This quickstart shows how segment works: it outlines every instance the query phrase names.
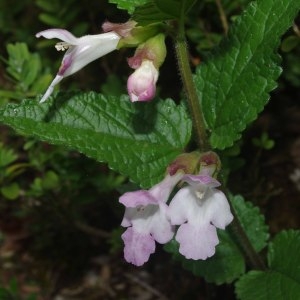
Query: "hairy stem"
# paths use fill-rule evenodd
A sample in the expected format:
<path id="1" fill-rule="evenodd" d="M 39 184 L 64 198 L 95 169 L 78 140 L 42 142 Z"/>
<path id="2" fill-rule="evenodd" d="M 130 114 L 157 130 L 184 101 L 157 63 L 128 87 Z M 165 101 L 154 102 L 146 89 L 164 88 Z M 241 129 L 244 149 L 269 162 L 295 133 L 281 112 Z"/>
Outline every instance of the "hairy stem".
<path id="1" fill-rule="evenodd" d="M 233 234 L 237 241 L 240 248 L 244 254 L 244 255 L 252 268 L 256 270 L 263 270 L 261 271 L 267 270 L 267 267 L 266 267 L 264 262 L 261 257 L 255 250 L 246 233 L 241 224 L 234 208 L 231 202 L 232 201 L 229 201 L 232 214 L 233 214 L 234 218 L 232 222 L 229 226 L 229 231 Z M 226 198 L 230 199 L 227 192 Z"/>
<path id="2" fill-rule="evenodd" d="M 187 100 L 190 110 L 191 115 L 193 120 L 194 129 L 197 137 L 197 142 L 201 151 L 207 151 L 209 148 L 208 140 L 205 128 L 205 125 L 202 111 L 199 100 L 193 80 L 192 74 L 189 62 L 189 58 L 188 54 L 187 45 L 184 33 L 183 24 L 180 24 L 179 34 L 178 35 L 175 43 L 175 47 L 178 61 L 178 64 L 184 87 L 187 96 Z"/>
<path id="3" fill-rule="evenodd" d="M 208 138 L 206 133 L 204 119 L 199 97 L 198 96 L 195 85 L 193 80 L 191 68 L 190 68 L 188 52 L 184 29 L 184 16 L 182 15 L 179 27 L 179 32 L 176 39 L 176 51 L 179 69 L 183 82 L 187 97 L 187 101 L 189 106 L 198 143 L 200 151 L 206 151 L 210 150 L 210 146 L 208 142 Z M 232 205 L 231 206 L 231 210 L 234 216 L 234 219 L 230 226 L 231 231 L 240 245 L 240 247 L 253 269 L 266 270 L 264 263 L 259 255 L 255 250 L 243 228 Z M 227 197 L 229 199 L 228 194 Z"/>

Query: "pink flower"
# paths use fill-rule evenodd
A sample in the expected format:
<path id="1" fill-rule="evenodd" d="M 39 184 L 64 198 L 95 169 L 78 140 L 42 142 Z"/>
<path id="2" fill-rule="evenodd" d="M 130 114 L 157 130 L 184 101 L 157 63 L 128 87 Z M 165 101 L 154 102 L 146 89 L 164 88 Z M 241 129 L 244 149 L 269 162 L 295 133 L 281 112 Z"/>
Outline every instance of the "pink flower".
<path id="1" fill-rule="evenodd" d="M 132 20 L 130 20 L 124 23 L 114 23 L 107 21 L 106 21 L 102 24 L 102 28 L 104 32 L 109 32 L 113 31 L 117 33 L 119 36 L 123 37 L 127 37 L 131 36 L 131 32 L 137 24 L 138 23 Z"/>
<path id="2" fill-rule="evenodd" d="M 63 41 L 58 43 L 55 46 L 58 51 L 63 51 L 67 50 L 63 58 L 59 71 L 42 98 L 40 102 L 46 101 L 53 91 L 54 87 L 64 78 L 76 72 L 91 62 L 116 49 L 120 38 L 118 34 L 114 32 L 110 32 L 94 35 L 88 35 L 77 38 L 65 29 L 50 29 L 48 30 L 42 31 L 36 34 L 38 38 L 42 36 L 45 38 L 50 39 L 56 38 Z"/>
<path id="3" fill-rule="evenodd" d="M 175 238 L 180 244 L 179 252 L 187 258 L 197 260 L 201 259 L 204 260 L 214 255 L 216 246 L 219 242 L 216 228 L 224 229 L 233 219 L 225 194 L 215 188 L 221 184 L 209 175 L 199 175 L 186 175 L 181 179 L 189 184 L 189 185 L 180 189 L 172 200 L 169 206 L 169 214 L 172 225 L 180 225 L 177 231 Z"/>
<path id="4" fill-rule="evenodd" d="M 168 207 L 166 204 L 171 192 L 182 176 L 182 174 L 178 173 L 173 176 L 167 175 L 161 182 L 154 186 L 149 190 L 141 190 L 133 192 L 128 192 L 121 196 L 119 201 L 126 207 L 125 214 L 121 225 L 129 228 L 123 233 L 122 238 L 125 245 L 124 254 L 125 260 L 139 267 L 148 261 L 150 255 L 155 252 L 155 241 L 162 244 L 166 243 L 171 240 L 174 234 L 174 226 L 171 225 L 167 214 Z"/>
<path id="5" fill-rule="evenodd" d="M 132 102 L 141 101 L 148 101 L 152 100 L 155 95 L 156 91 L 156 83 L 158 79 L 159 72 L 155 67 L 152 61 L 148 60 L 144 60 L 141 64 L 132 75 L 128 78 L 127 86 L 129 97 Z"/>
<path id="6" fill-rule="evenodd" d="M 165 36 L 162 34 L 157 34 L 147 40 L 137 48 L 133 57 L 128 58 L 128 63 L 131 68 L 135 69 L 135 72 L 128 78 L 127 85 L 128 92 L 131 102 L 142 101 L 149 101 L 153 99 L 155 95 L 156 91 L 156 83 L 158 79 L 159 73 L 158 69 L 164 61 L 166 56 L 166 48 L 164 40 Z"/>

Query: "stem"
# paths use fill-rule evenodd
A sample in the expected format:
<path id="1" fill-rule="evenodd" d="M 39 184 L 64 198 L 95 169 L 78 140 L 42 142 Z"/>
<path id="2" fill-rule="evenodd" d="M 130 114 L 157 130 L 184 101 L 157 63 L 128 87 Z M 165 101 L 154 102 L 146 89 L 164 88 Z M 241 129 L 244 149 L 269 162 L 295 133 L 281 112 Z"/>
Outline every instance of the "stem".
<path id="1" fill-rule="evenodd" d="M 225 35 L 227 35 L 229 27 L 228 24 L 225 12 L 224 11 L 221 1 L 222 0 L 216 0 L 216 5 L 217 5 L 220 16 L 220 18 L 223 28 Z"/>
<path id="2" fill-rule="evenodd" d="M 178 60 L 178 64 L 183 83 L 187 96 L 187 101 L 189 105 L 190 110 L 193 121 L 194 128 L 197 136 L 197 142 L 201 151 L 207 151 L 209 148 L 208 140 L 205 128 L 205 124 L 202 111 L 196 90 L 193 80 L 192 74 L 189 62 L 189 58 L 188 54 L 187 45 L 184 32 L 183 23 L 184 22 L 180 22 L 179 26 L 180 26 L 178 35 L 175 43 L 175 47 Z"/>
<path id="3" fill-rule="evenodd" d="M 233 214 L 234 218 L 232 222 L 229 226 L 229 230 L 234 236 L 237 240 L 239 245 L 245 256 L 248 260 L 253 269 L 265 271 L 267 268 L 264 262 L 261 257 L 255 250 L 247 235 L 242 226 L 239 220 L 235 210 L 231 202 L 232 201 L 229 201 L 232 214 Z M 229 199 L 228 194 L 226 195 L 227 199 Z"/>
<path id="4" fill-rule="evenodd" d="M 207 135 L 205 129 L 205 124 L 201 106 L 194 83 L 188 57 L 187 43 L 186 42 L 184 28 L 184 16 L 183 12 L 179 24 L 179 30 L 176 41 L 176 52 L 178 60 L 179 69 L 187 95 L 187 100 L 192 118 L 195 131 L 196 131 L 197 139 L 200 151 L 206 151 L 210 150 Z M 232 213 L 234 217 L 233 221 L 230 225 L 230 229 L 236 238 L 246 258 L 248 258 L 253 269 L 266 270 L 264 263 L 259 255 L 255 250 L 243 228 L 232 205 L 230 203 Z"/>

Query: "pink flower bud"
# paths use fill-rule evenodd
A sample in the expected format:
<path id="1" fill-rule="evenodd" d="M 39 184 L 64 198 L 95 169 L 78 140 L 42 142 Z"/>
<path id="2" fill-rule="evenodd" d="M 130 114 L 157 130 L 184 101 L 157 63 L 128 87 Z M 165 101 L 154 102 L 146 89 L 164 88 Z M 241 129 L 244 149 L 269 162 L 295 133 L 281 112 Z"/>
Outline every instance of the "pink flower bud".
<path id="1" fill-rule="evenodd" d="M 149 101 L 153 99 L 155 95 L 156 91 L 156 83 L 158 78 L 159 72 L 155 67 L 152 61 L 148 60 L 144 60 L 140 66 L 128 79 L 127 86 L 129 97 L 132 102 L 141 101 Z"/>

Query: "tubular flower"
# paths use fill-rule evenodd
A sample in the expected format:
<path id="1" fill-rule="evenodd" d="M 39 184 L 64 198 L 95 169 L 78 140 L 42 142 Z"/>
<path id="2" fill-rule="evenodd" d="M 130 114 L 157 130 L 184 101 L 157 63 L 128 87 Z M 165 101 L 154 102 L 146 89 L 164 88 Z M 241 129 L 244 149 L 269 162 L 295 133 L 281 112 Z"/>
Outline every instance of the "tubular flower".
<path id="1" fill-rule="evenodd" d="M 88 35 L 77 38 L 65 29 L 50 29 L 48 30 L 42 31 L 36 34 L 38 38 L 42 36 L 45 38 L 50 39 L 56 38 L 61 40 L 62 42 L 57 43 L 55 47 L 59 51 L 63 51 L 67 50 L 63 58 L 59 71 L 42 98 L 40 102 L 46 101 L 53 91 L 54 87 L 64 78 L 76 72 L 91 62 L 116 49 L 120 38 L 118 34 L 114 32 L 110 32 L 94 35 Z"/>
<path id="2" fill-rule="evenodd" d="M 156 83 L 158 79 L 159 72 L 155 67 L 152 61 L 148 60 L 144 60 L 141 64 L 132 75 L 130 75 L 127 82 L 127 86 L 129 97 L 132 102 L 141 101 L 149 101 L 153 99 L 155 95 L 156 91 Z"/>
<path id="3" fill-rule="evenodd" d="M 141 101 L 149 101 L 153 99 L 155 95 L 156 91 L 156 83 L 158 79 L 159 73 L 159 68 L 164 61 L 166 56 L 166 48 L 164 40 L 165 36 L 162 34 L 158 34 L 139 46 L 136 50 L 134 56 L 128 59 L 128 63 L 131 68 L 135 69 L 135 72 L 129 76 L 127 83 L 127 87 L 129 96 L 132 102 Z"/>
<path id="4" fill-rule="evenodd" d="M 155 241 L 162 244 L 171 240 L 174 234 L 174 228 L 170 223 L 167 213 L 168 206 L 166 204 L 172 190 L 182 176 L 182 173 L 178 173 L 173 176 L 167 175 L 163 181 L 154 186 L 149 190 L 141 190 L 133 192 L 128 192 L 121 196 L 119 200 L 126 208 L 124 217 L 121 225 L 129 228 L 121 235 L 125 245 L 124 254 L 125 260 L 139 267 L 148 261 L 150 255 L 155 252 Z"/>
<path id="5" fill-rule="evenodd" d="M 233 219 L 228 202 L 224 193 L 216 189 L 221 184 L 209 175 L 203 175 L 186 175 L 181 179 L 190 185 L 184 187 L 179 190 L 172 200 L 169 206 L 169 214 L 172 225 L 180 225 L 177 231 L 175 238 L 180 244 L 179 252 L 187 258 L 196 260 L 200 259 L 204 260 L 214 255 L 216 246 L 219 242 L 217 234 L 216 228 L 224 229 Z"/>

